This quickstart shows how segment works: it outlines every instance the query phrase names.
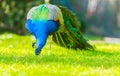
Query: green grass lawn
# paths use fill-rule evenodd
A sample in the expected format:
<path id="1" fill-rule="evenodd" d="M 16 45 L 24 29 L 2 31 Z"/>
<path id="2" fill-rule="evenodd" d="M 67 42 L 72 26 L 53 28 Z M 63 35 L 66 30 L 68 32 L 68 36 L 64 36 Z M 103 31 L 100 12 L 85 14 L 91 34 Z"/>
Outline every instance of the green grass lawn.
<path id="1" fill-rule="evenodd" d="M 59 46 L 53 43 L 52 47 L 49 53 L 48 49 L 49 51 L 49 40 L 39 56 L 35 56 L 34 52 L 34 48 L 31 47 L 31 43 L 36 40 L 34 40 L 33 36 L 29 35 L 30 36 L 23 36 L 12 34 L 1 34 L 0 37 L 0 76 L 120 76 L 119 69 L 120 71 L 120 44 L 116 44 L 98 43 L 93 43 L 91 42 L 92 45 L 96 47 L 96 49 L 95 51 L 91 51 L 85 50 L 83 51 L 79 50 L 67 49 Z"/>

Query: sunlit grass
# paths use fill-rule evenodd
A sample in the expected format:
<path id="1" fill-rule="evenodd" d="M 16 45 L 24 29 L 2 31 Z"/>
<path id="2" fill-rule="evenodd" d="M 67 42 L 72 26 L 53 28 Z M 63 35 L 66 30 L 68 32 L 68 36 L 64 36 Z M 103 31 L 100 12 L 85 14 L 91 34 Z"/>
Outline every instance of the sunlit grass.
<path id="1" fill-rule="evenodd" d="M 36 40 L 34 40 L 33 36 L 29 35 L 30 36 L 22 36 L 14 34 L 9 34 L 5 33 L 7 34 L 1 34 L 0 37 L 0 76 L 119 76 L 120 74 L 119 72 L 120 68 L 120 44 L 116 44 L 98 43 L 93 43 L 91 42 L 92 45 L 96 47 L 96 49 L 95 51 L 91 51 L 85 50 L 85 51 L 69 49 L 64 48 L 57 45 L 53 43 L 52 47 L 49 53 L 48 49 L 49 51 L 49 40 L 39 56 L 35 56 L 34 53 L 34 48 L 31 47 L 31 43 Z"/>

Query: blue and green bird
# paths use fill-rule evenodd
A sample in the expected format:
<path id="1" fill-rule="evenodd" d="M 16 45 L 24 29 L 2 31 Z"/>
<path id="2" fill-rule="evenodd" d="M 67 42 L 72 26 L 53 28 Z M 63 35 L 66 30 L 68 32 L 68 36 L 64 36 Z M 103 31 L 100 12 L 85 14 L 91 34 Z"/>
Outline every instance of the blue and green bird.
<path id="1" fill-rule="evenodd" d="M 30 12 L 28 12 L 26 24 L 26 28 L 35 36 L 36 40 L 37 48 L 35 50 L 35 54 L 38 55 L 39 55 L 39 54 L 44 46 L 48 37 L 48 36 L 52 34 L 53 36 L 53 38 L 52 38 L 55 43 L 59 45 L 67 48 L 79 49 L 83 50 L 81 49 L 93 49 L 93 48 L 82 35 L 81 31 L 80 30 L 81 25 L 80 24 L 75 15 L 70 11 L 66 8 L 62 6 L 57 6 L 61 11 L 63 16 L 64 24 L 64 28 L 65 28 L 63 32 L 57 30 L 63 30 L 61 27 L 60 29 L 61 25 L 61 24 L 59 20 L 60 19 L 56 20 L 52 19 L 52 21 L 49 17 L 50 13 L 50 10 L 48 10 L 52 7 L 49 8 L 45 5 L 47 4 L 42 4 L 39 6 L 35 7 L 30 10 Z M 53 16 L 54 18 L 54 15 Z"/>

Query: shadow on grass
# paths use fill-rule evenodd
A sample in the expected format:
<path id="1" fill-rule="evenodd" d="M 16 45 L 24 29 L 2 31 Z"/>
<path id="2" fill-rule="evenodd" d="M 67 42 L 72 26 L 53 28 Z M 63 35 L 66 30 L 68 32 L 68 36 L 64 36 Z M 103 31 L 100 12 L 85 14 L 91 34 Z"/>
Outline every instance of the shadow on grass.
<path id="1" fill-rule="evenodd" d="M 114 66 L 119 66 L 120 64 L 120 54 L 119 52 L 115 52 L 111 53 L 113 52 L 109 53 L 111 52 L 94 51 L 90 52 L 91 51 L 84 51 L 80 52 L 76 52 L 75 54 L 72 55 L 74 56 L 70 55 L 60 55 L 58 56 L 53 54 L 49 55 L 42 55 L 37 57 L 37 56 L 30 55 L 20 56 L 16 56 L 4 55 L 0 55 L 0 63 L 11 64 L 17 63 L 20 64 L 40 64 L 40 65 L 44 63 L 48 64 L 51 63 L 55 63 L 59 65 L 59 64 L 70 65 L 76 66 L 78 65 L 82 66 L 97 67 L 103 66 L 107 68 Z"/>

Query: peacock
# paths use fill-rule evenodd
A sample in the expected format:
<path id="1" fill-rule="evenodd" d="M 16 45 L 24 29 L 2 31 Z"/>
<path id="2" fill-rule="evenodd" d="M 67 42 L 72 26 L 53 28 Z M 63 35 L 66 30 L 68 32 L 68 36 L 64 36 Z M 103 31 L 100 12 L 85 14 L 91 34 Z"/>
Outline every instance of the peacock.
<path id="1" fill-rule="evenodd" d="M 84 39 L 81 32 L 80 31 L 80 24 L 73 13 L 66 8 L 62 6 L 58 6 L 50 4 L 46 3 L 48 4 L 42 4 L 38 6 L 34 7 L 31 9 L 30 10 L 27 15 L 26 26 L 27 29 L 35 36 L 36 40 L 35 44 L 34 42 L 33 44 L 33 48 L 36 43 L 37 46 L 35 50 L 35 54 L 38 55 L 39 55 L 42 49 L 46 43 L 46 41 L 49 35 L 52 35 L 52 40 L 57 44 L 63 47 L 77 49 L 89 49 L 94 48 L 88 43 L 87 43 L 86 39 Z"/>

